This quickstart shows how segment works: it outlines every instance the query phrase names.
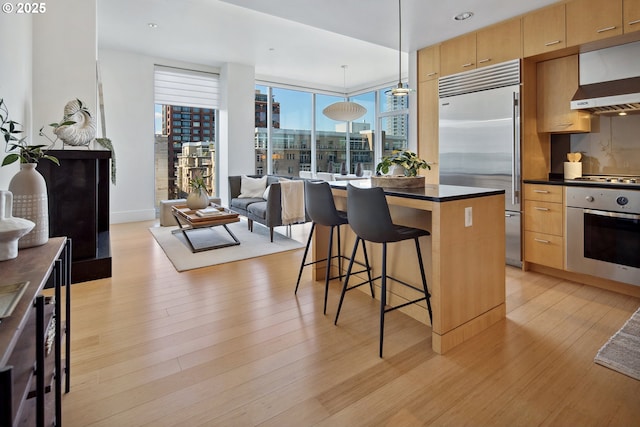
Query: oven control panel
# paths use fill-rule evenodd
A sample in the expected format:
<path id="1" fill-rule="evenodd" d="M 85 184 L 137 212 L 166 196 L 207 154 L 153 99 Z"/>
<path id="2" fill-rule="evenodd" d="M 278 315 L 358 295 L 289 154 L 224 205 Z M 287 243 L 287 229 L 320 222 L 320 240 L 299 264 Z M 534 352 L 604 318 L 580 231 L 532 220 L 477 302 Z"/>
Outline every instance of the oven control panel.
<path id="1" fill-rule="evenodd" d="M 569 186 L 565 187 L 566 195 L 566 206 L 572 207 L 631 213 L 640 214 L 640 191 L 621 189 L 611 189 L 591 187 L 577 187 Z"/>

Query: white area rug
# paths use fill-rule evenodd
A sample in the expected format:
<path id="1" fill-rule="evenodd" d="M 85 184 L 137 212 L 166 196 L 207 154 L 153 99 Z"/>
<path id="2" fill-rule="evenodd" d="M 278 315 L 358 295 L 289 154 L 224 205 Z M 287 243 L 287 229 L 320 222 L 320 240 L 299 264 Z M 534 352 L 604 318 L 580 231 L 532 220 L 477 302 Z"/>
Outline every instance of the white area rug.
<path id="1" fill-rule="evenodd" d="M 301 248 L 305 244 L 287 237 L 277 232 L 274 233 L 274 242 L 270 241 L 268 228 L 254 223 L 254 232 L 249 232 L 246 221 L 242 221 L 228 225 L 229 229 L 233 232 L 241 243 L 238 245 L 200 252 L 192 253 L 182 233 L 171 234 L 178 227 L 150 227 L 150 231 L 178 272 L 255 257 Z M 219 226 L 211 229 L 218 235 L 214 237 L 222 241 L 233 241 L 223 227 Z"/>
<path id="2" fill-rule="evenodd" d="M 640 380 L 640 309 L 638 309 L 619 331 L 611 337 L 603 347 L 598 352 L 595 358 L 595 362 L 599 364 L 622 373 L 635 379 Z"/>

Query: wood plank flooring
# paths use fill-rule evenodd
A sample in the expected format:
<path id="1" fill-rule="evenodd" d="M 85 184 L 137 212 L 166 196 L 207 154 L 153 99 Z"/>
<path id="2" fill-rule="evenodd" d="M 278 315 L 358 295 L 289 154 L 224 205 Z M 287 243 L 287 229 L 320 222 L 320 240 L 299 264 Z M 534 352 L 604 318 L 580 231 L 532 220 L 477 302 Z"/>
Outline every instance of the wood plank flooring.
<path id="1" fill-rule="evenodd" d="M 63 397 L 63 421 L 64 426 L 284 426 L 533 426 L 640 426 L 640 382 L 593 363 L 597 351 L 623 324 L 640 305 L 640 299 L 507 267 L 507 319 L 444 355 L 436 355 L 431 349 L 430 328 L 397 311 L 387 314 L 384 359 L 377 358 L 379 305 L 362 291 L 347 294 L 338 326 L 333 324 L 340 286 L 336 280 L 331 287 L 327 315 L 322 315 L 323 283 L 311 281 L 311 270 L 307 267 L 297 297 L 293 293 L 303 249 L 181 273 L 176 272 L 148 230 L 155 222 L 112 225 L 113 278 L 72 285 L 71 392 Z"/>

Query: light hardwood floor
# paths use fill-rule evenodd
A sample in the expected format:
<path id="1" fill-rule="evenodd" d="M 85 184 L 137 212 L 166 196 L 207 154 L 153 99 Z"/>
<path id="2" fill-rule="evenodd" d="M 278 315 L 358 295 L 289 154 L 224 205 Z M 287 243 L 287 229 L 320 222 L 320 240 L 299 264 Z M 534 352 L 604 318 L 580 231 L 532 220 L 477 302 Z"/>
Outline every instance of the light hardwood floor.
<path id="1" fill-rule="evenodd" d="M 181 273 L 176 272 L 147 229 L 153 222 L 112 225 L 113 278 L 72 285 L 72 337 L 71 392 L 63 397 L 63 425 L 68 426 L 377 426 L 465 425 L 516 426 L 542 425 L 561 426 L 640 426 L 640 382 L 593 363 L 596 352 L 640 305 L 639 299 L 507 267 L 507 318 L 444 356 L 432 352 L 429 327 L 395 310 L 387 316 L 384 359 L 377 358 L 379 305 L 363 292 L 348 293 L 338 327 L 332 324 L 340 288 L 336 280 L 330 291 L 327 316 L 322 315 L 323 283 L 312 283 L 310 269 L 306 269 L 297 297 L 293 292 L 303 249 Z"/>

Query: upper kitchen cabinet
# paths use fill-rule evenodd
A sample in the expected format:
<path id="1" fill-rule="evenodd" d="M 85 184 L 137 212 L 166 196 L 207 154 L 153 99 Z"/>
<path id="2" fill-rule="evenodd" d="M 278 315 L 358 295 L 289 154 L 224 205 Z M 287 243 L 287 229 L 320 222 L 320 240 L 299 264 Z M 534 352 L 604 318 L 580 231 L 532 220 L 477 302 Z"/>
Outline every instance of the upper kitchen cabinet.
<path id="1" fill-rule="evenodd" d="M 566 22 L 567 46 L 575 46 L 623 34 L 623 0 L 574 0 L 566 3 Z"/>
<path id="2" fill-rule="evenodd" d="M 640 31 L 640 0 L 624 0 L 623 7 L 624 33 L 628 33 L 636 31 Z"/>
<path id="3" fill-rule="evenodd" d="M 421 82 L 439 78 L 440 71 L 440 45 L 436 45 L 421 49 L 418 52 L 418 81 Z"/>
<path id="4" fill-rule="evenodd" d="M 448 40 L 442 43 L 440 53 L 440 66 L 441 76 L 453 74 L 475 68 L 476 54 L 476 33 L 469 34 Z"/>
<path id="5" fill-rule="evenodd" d="M 524 57 L 528 57 L 564 48 L 566 47 L 565 4 L 559 4 L 527 14 L 523 18 Z"/>
<path id="6" fill-rule="evenodd" d="M 589 132 L 591 128 L 591 118 L 590 113 L 580 110 L 570 110 L 570 101 L 578 87 L 578 54 L 537 63 L 537 130 L 541 133 L 570 133 Z"/>
<path id="7" fill-rule="evenodd" d="M 497 64 L 505 61 L 522 57 L 522 45 L 521 18 L 506 21 L 463 36 L 448 40 L 442 43 L 440 53 L 440 66 L 441 76 L 453 74 L 484 66 Z"/>
<path id="8" fill-rule="evenodd" d="M 522 47 L 521 18 L 506 21 L 496 25 L 477 31 L 476 36 L 476 55 L 477 67 L 487 66 L 522 57 Z"/>

